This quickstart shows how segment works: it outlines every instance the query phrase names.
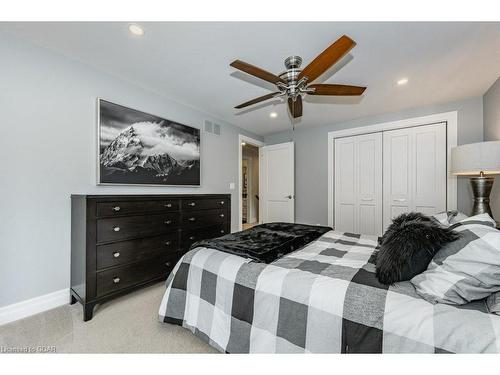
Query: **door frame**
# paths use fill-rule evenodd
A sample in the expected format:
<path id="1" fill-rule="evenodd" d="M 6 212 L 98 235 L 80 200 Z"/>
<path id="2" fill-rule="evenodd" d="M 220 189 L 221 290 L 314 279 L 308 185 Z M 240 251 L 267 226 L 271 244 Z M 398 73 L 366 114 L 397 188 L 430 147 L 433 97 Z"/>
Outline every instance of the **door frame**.
<path id="1" fill-rule="evenodd" d="M 329 132 L 328 133 L 328 225 L 333 227 L 334 223 L 335 188 L 334 175 L 334 154 L 335 139 L 340 138 L 371 133 L 434 124 L 446 122 L 447 140 L 447 210 L 457 210 L 457 177 L 451 173 L 451 149 L 457 146 L 458 115 L 457 111 L 451 111 L 449 112 L 439 113 L 426 116 L 417 117 L 365 126 Z"/>
<path id="2" fill-rule="evenodd" d="M 265 146 L 265 143 L 256 139 L 240 134 L 239 133 L 238 140 L 238 200 L 237 198 L 238 206 L 238 230 L 241 231 L 242 229 L 242 158 L 243 160 L 242 153 L 242 142 L 244 142 L 260 148 L 261 147 Z M 259 160 L 259 165 L 260 163 L 260 158 Z M 260 164 L 259 166 L 259 171 L 260 169 Z"/>

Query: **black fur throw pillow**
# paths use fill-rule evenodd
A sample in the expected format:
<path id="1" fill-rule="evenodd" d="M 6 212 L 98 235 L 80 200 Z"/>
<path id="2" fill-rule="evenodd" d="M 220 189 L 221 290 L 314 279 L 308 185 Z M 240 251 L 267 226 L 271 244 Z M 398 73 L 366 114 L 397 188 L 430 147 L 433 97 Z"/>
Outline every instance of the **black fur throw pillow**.
<path id="1" fill-rule="evenodd" d="M 441 226 L 437 220 L 419 213 L 412 212 L 403 214 L 395 218 L 384 234 L 379 240 L 380 246 L 377 256 L 376 265 L 376 277 L 383 284 L 392 284 L 396 282 L 408 280 L 421 273 L 426 270 L 430 262 L 439 249 L 447 243 L 455 241 L 459 237 L 458 233 L 446 227 Z"/>

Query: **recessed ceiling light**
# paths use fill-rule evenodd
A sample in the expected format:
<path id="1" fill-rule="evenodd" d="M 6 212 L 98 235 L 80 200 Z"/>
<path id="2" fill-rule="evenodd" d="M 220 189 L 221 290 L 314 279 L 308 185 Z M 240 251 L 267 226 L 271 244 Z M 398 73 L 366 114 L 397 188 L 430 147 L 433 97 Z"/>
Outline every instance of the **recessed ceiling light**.
<path id="1" fill-rule="evenodd" d="M 130 24 L 128 27 L 129 30 L 132 34 L 140 36 L 144 35 L 144 31 L 143 28 L 136 24 Z"/>
<path id="2" fill-rule="evenodd" d="M 275 118 L 279 115 L 275 112 L 271 112 L 269 116 L 272 118 Z"/>
<path id="3" fill-rule="evenodd" d="M 241 145 L 244 146 L 247 144 L 245 142 L 241 142 Z"/>
<path id="4" fill-rule="evenodd" d="M 399 79 L 397 82 L 398 85 L 404 85 L 408 83 L 408 78 L 401 78 L 403 79 Z"/>

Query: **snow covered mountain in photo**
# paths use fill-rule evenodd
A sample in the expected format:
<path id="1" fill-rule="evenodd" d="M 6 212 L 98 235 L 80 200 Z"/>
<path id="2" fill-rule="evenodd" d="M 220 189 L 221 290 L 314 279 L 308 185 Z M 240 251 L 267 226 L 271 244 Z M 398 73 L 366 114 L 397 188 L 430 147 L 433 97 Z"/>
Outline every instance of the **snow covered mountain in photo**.
<path id="1" fill-rule="evenodd" d="M 183 179 L 187 179 L 187 184 L 197 184 L 193 180 L 195 175 L 199 175 L 199 144 L 194 140 L 190 139 L 190 135 L 168 126 L 164 126 L 160 123 L 143 122 L 134 124 L 124 129 L 105 147 L 100 156 L 101 172 L 109 178 L 116 179 L 119 183 L 123 176 L 128 179 L 133 176 L 143 183 L 168 183 L 183 184 Z"/>

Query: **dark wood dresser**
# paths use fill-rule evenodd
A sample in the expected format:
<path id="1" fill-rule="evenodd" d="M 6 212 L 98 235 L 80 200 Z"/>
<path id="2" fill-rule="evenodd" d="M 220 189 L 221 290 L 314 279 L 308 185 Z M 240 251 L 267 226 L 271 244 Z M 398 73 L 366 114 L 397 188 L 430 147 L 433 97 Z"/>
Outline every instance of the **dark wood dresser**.
<path id="1" fill-rule="evenodd" d="M 71 303 L 82 302 L 84 321 L 92 320 L 94 305 L 153 282 L 166 278 L 181 256 L 197 241 L 220 236 L 230 232 L 230 194 L 220 194 L 216 195 L 71 195 Z"/>

